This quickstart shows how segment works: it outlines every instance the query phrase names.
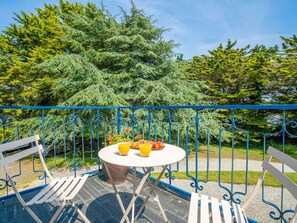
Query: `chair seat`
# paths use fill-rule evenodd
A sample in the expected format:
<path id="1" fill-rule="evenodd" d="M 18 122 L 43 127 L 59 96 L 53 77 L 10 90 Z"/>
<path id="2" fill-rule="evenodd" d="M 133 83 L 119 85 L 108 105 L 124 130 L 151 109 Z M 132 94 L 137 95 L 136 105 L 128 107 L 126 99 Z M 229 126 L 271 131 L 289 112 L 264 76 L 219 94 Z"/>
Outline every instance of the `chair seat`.
<path id="1" fill-rule="evenodd" d="M 57 178 L 52 181 L 33 198 L 28 202 L 27 201 L 26 205 L 30 205 L 43 203 L 57 201 L 72 200 L 84 184 L 87 179 L 88 175 L 84 175 L 84 176 L 69 177 Z"/>
<path id="2" fill-rule="evenodd" d="M 190 208 L 189 214 L 188 223 L 195 223 L 199 222 L 204 223 L 210 223 L 208 222 L 219 223 L 223 222 L 227 223 L 231 222 L 244 223 L 248 222 L 247 218 L 243 210 L 239 204 L 232 204 L 232 208 L 228 201 L 222 200 L 221 202 L 216 198 L 211 197 L 210 200 L 208 196 L 204 195 L 199 196 L 197 193 L 192 193 L 191 197 Z"/>
<path id="3" fill-rule="evenodd" d="M 36 135 L 3 144 L 0 144 L 0 167 L 3 167 L 8 177 L 10 183 L 15 193 L 17 198 L 25 209 L 37 223 L 43 223 L 35 213 L 31 209 L 29 205 L 45 203 L 46 202 L 58 201 L 60 206 L 56 212 L 53 215 L 49 223 L 54 223 L 60 215 L 63 209 L 67 205 L 71 205 L 75 210 L 81 217 L 85 222 L 90 223 L 88 219 L 72 200 L 79 191 L 84 184 L 88 177 L 88 175 L 73 177 L 66 177 L 54 179 L 48 169 L 44 160 L 42 152 L 44 151 L 43 146 L 39 142 L 40 138 L 39 135 Z M 43 188 L 33 199 L 26 203 L 17 189 L 14 182 L 11 177 L 7 167 L 10 164 L 14 162 L 22 159 L 28 156 L 37 153 L 38 153 L 40 161 L 45 172 L 44 172 L 49 179 L 50 183 Z M 2 153 L 8 151 L 18 151 L 10 155 L 4 154 Z M 29 144 L 32 147 L 28 147 Z M 24 148 L 21 151 L 20 148 Z"/>

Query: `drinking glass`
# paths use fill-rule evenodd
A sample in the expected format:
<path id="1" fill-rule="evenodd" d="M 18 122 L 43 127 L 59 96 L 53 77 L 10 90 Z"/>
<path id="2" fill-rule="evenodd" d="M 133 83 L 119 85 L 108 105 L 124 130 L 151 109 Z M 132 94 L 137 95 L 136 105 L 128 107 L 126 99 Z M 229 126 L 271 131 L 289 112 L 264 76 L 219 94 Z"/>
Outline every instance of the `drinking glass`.
<path id="1" fill-rule="evenodd" d="M 128 142 L 120 142 L 122 143 L 118 143 L 118 150 L 120 155 L 124 156 L 128 155 L 130 148 L 130 143 Z"/>
<path id="2" fill-rule="evenodd" d="M 139 146 L 139 150 L 142 157 L 149 157 L 152 147 L 152 144 L 148 141 L 141 140 L 138 142 Z"/>

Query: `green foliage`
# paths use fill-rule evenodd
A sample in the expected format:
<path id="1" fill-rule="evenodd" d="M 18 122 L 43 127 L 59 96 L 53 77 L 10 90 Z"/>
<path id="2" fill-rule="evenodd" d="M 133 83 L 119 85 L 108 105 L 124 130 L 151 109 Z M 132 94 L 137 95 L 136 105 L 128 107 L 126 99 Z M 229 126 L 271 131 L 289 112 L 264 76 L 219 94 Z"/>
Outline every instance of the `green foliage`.
<path id="1" fill-rule="evenodd" d="M 1 75 L 0 84 L 3 94 L 0 95 L 2 102 L 7 105 L 12 104 L 51 104 L 51 101 L 47 99 L 52 79 L 38 72 L 32 68 L 34 65 L 50 58 L 58 53 L 62 53 L 64 48 L 59 38 L 63 33 L 59 28 L 59 21 L 57 16 L 58 8 L 54 6 L 45 5 L 44 9 L 37 9 L 37 14 L 28 14 L 22 11 L 20 15 L 16 15 L 15 21 L 16 20 L 18 24 L 11 24 L 4 32 L 1 36 L 0 51 L 0 69 Z"/>
<path id="2" fill-rule="evenodd" d="M 283 41 L 283 51 L 273 58 L 266 67 L 265 71 L 268 76 L 270 81 L 267 87 L 269 91 L 269 97 L 272 103 L 291 104 L 296 103 L 297 89 L 296 90 L 297 82 L 297 38 L 295 34 L 292 38 L 281 37 Z"/>
<path id="3" fill-rule="evenodd" d="M 263 45 L 252 48 L 249 45 L 243 48 L 236 48 L 236 43 L 229 40 L 225 47 L 221 43 L 217 49 L 211 50 L 209 55 L 196 56 L 186 66 L 187 78 L 191 80 L 205 81 L 208 87 L 204 92 L 216 104 L 249 104 L 278 103 L 295 103 L 296 85 L 296 35 L 295 38 L 283 38 L 284 42 L 284 54 L 280 55 L 277 47 L 267 48 Z M 235 112 L 235 118 L 242 118 L 244 123 L 235 123 L 241 129 L 250 131 L 250 140 L 254 142 L 260 142 L 263 138 L 263 132 L 270 132 L 269 119 L 270 112 L 266 111 L 240 110 Z M 221 111 L 220 115 L 221 120 L 232 116 L 229 111 Z M 242 141 L 246 141 L 246 135 L 241 135 L 235 140 Z"/>
<path id="4" fill-rule="evenodd" d="M 41 72 L 52 73 L 58 73 L 63 77 L 56 79 L 53 95 L 60 95 L 58 103 L 66 105 L 136 105 L 195 104 L 207 99 L 200 92 L 205 85 L 201 83 L 188 81 L 183 78 L 180 65 L 175 61 L 171 59 L 173 54 L 172 49 L 176 44 L 172 41 L 164 41 L 162 36 L 166 29 L 155 27 L 150 17 L 145 16 L 143 11 L 136 8 L 133 3 L 130 13 L 123 11 L 120 23 L 104 8 L 100 8 L 90 3 L 84 7 L 83 15 L 72 12 L 62 14 L 65 23 L 63 27 L 65 34 L 62 39 L 70 53 L 58 55 L 36 66 Z"/>
<path id="5" fill-rule="evenodd" d="M 7 105 L 55 105 L 57 99 L 51 93 L 53 82 L 60 75 L 57 73 L 46 74 L 35 69 L 35 65 L 47 60 L 56 55 L 62 54 L 66 51 L 66 47 L 61 38 L 65 33 L 61 27 L 62 21 L 59 15 L 64 12 L 73 11 L 77 13 L 81 12 L 81 7 L 78 3 L 73 4 L 66 2 L 60 1 L 60 6 L 44 4 L 44 9 L 37 8 L 35 13 L 26 13 L 22 10 L 20 14 L 15 14 L 16 23 L 11 24 L 0 36 L 0 89 L 2 93 L 0 95 L 0 103 Z"/>
<path id="6" fill-rule="evenodd" d="M 206 94 L 209 95 L 216 104 L 250 104 L 273 103 L 287 104 L 296 103 L 296 81 L 297 75 L 296 71 L 297 65 L 297 38 L 295 34 L 292 38 L 281 37 L 283 41 L 283 53 L 278 50 L 277 46 L 268 48 L 262 45 L 251 48 L 249 45 L 243 48 L 235 48 L 236 43 L 229 40 L 225 48 L 221 43 L 217 49 L 209 51 L 210 55 L 195 56 L 186 68 L 188 78 L 194 80 L 203 80 L 207 83 L 208 87 Z"/>
<path id="7" fill-rule="evenodd" d="M 243 48 L 235 48 L 236 42 L 232 42 L 229 40 L 225 48 L 221 43 L 217 49 L 210 51 L 210 55 L 195 56 L 187 67 L 187 75 L 189 79 L 206 81 L 208 88 L 205 93 L 211 96 L 212 100 L 217 104 L 254 104 L 261 103 L 263 97 L 265 85 L 268 81 L 265 73 L 260 70 L 270 61 L 270 60 L 277 50 L 277 48 L 267 48 L 263 46 L 257 46 L 251 50 L 249 45 Z"/>

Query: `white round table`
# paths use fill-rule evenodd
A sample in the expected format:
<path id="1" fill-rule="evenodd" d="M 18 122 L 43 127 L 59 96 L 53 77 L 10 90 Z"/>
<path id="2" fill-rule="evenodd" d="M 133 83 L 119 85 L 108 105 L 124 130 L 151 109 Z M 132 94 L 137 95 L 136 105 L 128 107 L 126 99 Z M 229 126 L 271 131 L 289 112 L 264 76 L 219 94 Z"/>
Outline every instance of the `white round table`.
<path id="1" fill-rule="evenodd" d="M 102 161 L 113 164 L 131 167 L 154 167 L 167 165 L 175 163 L 181 160 L 185 157 L 186 153 L 182 148 L 169 144 L 165 144 L 165 147 L 161 150 L 152 150 L 149 157 L 141 157 L 139 150 L 134 149 L 130 149 L 130 150 L 127 156 L 121 156 L 118 151 L 118 145 L 116 144 L 104 148 L 100 150 L 98 155 Z"/>
<path id="2" fill-rule="evenodd" d="M 165 222 L 168 222 L 168 220 L 162 206 L 156 193 L 155 188 L 168 166 L 181 160 L 185 157 L 186 153 L 182 148 L 169 144 L 165 144 L 165 147 L 161 150 L 152 150 L 149 157 L 141 157 L 139 150 L 131 149 L 130 150 L 127 156 L 121 156 L 118 151 L 118 145 L 116 144 L 104 148 L 100 150 L 98 154 L 99 158 L 103 161 L 103 164 L 106 168 L 107 173 L 114 189 L 115 193 L 123 214 L 123 216 L 120 223 L 126 222 L 133 222 L 137 220 L 150 197 L 154 198 L 158 205 Z M 137 168 L 142 168 L 144 173 L 136 189 L 134 189 L 133 196 L 127 208 L 124 207 L 122 200 L 115 185 L 109 169 L 107 163 L 129 167 L 135 167 L 135 172 Z M 134 216 L 134 207 L 135 202 L 141 191 L 146 181 L 147 181 L 151 189 L 151 190 L 145 199 L 136 216 Z M 159 175 L 155 182 L 151 182 L 149 178 L 152 168 L 152 167 L 163 166 L 162 170 Z M 129 220 L 128 215 L 132 209 L 132 217 L 131 221 Z M 136 185 L 136 172 L 134 175 L 134 185 Z"/>

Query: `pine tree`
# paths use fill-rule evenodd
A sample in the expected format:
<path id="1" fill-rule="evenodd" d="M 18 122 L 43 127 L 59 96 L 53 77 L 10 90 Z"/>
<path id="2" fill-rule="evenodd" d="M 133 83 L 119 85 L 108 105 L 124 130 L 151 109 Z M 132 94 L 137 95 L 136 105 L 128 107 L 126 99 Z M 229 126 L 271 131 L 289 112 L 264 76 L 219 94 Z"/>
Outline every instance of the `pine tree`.
<path id="1" fill-rule="evenodd" d="M 166 42 L 162 36 L 166 29 L 156 27 L 151 18 L 146 16 L 143 11 L 137 8 L 132 2 L 131 12 L 122 11 L 122 18 L 119 23 L 104 7 L 100 8 L 93 4 L 89 3 L 85 6 L 83 15 L 72 12 L 63 14 L 64 30 L 63 42 L 67 47 L 68 53 L 62 56 L 58 55 L 37 66 L 43 72 L 60 72 L 62 78 L 57 79 L 54 91 L 60 98 L 59 103 L 71 105 L 144 105 L 185 104 L 196 104 L 205 103 L 205 98 L 200 93 L 202 85 L 198 82 L 191 82 L 184 79 L 181 68 L 176 61 L 172 59 L 173 53 L 172 49 L 176 44 L 171 40 Z"/>
<path id="2" fill-rule="evenodd" d="M 61 41 L 61 37 L 65 34 L 61 27 L 61 23 L 59 14 L 64 11 L 74 11 L 79 12 L 80 5 L 76 4 L 71 4 L 66 2 L 60 1 L 60 6 L 44 4 L 44 9 L 37 8 L 35 13 L 26 13 L 23 11 L 19 14 L 15 14 L 16 23 L 11 24 L 3 33 L 0 37 L 0 87 L 2 91 L 0 95 L 0 101 L 6 105 L 48 105 L 55 104 L 56 99 L 51 96 L 51 91 L 53 80 L 58 77 L 58 74 L 47 75 L 35 69 L 35 65 L 51 58 L 56 55 L 63 54 L 66 49 L 66 45 Z"/>
<path id="3" fill-rule="evenodd" d="M 263 102 L 263 96 L 267 94 L 265 85 L 269 82 L 267 75 L 262 69 L 268 64 L 277 51 L 277 47 L 267 48 L 263 46 L 256 46 L 251 49 L 249 45 L 243 48 L 235 48 L 236 41 L 232 42 L 229 40 L 225 48 L 221 43 L 217 49 L 209 51 L 210 55 L 195 56 L 192 62 L 187 67 L 187 78 L 195 80 L 204 80 L 208 87 L 206 94 L 209 95 L 216 104 L 257 104 Z"/>
<path id="4" fill-rule="evenodd" d="M 269 94 L 268 94 L 270 101 L 275 103 L 286 104 L 297 103 L 297 52 L 297 36 L 293 34 L 293 36 L 289 38 L 285 37 L 281 37 L 284 42 L 282 43 L 283 48 L 283 52 L 281 52 L 270 61 L 267 65 L 265 71 L 270 78 L 270 81 L 268 85 Z"/>
<path id="5" fill-rule="evenodd" d="M 184 61 L 174 59 L 173 47 L 177 46 L 173 40 L 165 41 L 163 36 L 167 29 L 157 27 L 150 17 L 145 15 L 144 11 L 138 8 L 131 1 L 131 10 L 127 12 L 123 10 L 120 19 L 113 16 L 103 5 L 99 6 L 89 3 L 82 5 L 78 3 L 72 4 L 61 0 L 59 6 L 45 5 L 45 9 L 38 9 L 36 14 L 27 14 L 23 12 L 17 18 L 20 25 L 12 24 L 0 38 L 4 40 L 1 44 L 1 55 L 0 64 L 1 78 L 0 86 L 6 92 L 0 95 L 1 99 L 6 104 L 55 105 L 89 105 L 103 106 L 112 105 L 185 105 L 208 104 L 208 98 L 201 93 L 206 86 L 203 82 L 187 80 L 184 75 Z M 191 117 L 195 115 L 195 110 L 176 111 L 176 121 L 182 123 L 183 127 L 193 124 Z M 214 129 L 219 129 L 219 123 L 215 121 L 214 113 L 207 111 L 200 111 L 207 119 L 208 123 L 212 121 L 215 125 Z M 58 129 L 62 129 L 62 118 L 53 116 L 49 122 L 56 123 Z M 85 111 L 81 116 L 87 124 L 90 120 L 92 111 Z M 162 122 L 169 110 L 161 110 L 157 115 Z M 55 110 L 48 113 L 55 114 Z M 64 137 L 60 133 L 59 138 Z"/>
<path id="6" fill-rule="evenodd" d="M 278 51 L 277 47 L 266 48 L 264 45 L 258 45 L 253 48 L 249 46 L 242 48 L 235 48 L 236 42 L 228 41 L 227 45 L 224 48 L 221 43 L 217 49 L 210 51 L 210 55 L 196 56 L 187 66 L 187 78 L 194 80 L 204 80 L 208 87 L 204 93 L 210 96 L 212 100 L 215 104 L 258 104 L 265 103 L 270 96 L 270 89 L 271 77 L 267 74 L 266 69 L 267 65 L 275 58 Z M 251 130 L 250 136 L 250 140 L 259 142 L 263 138 L 262 131 L 267 128 L 267 112 L 248 110 L 239 110 L 235 113 L 236 118 L 242 118 L 243 122 L 240 127 L 243 129 L 247 129 Z M 229 111 L 221 111 L 220 115 L 222 120 L 230 115 Z M 245 140 L 244 135 L 241 140 Z"/>
<path id="7" fill-rule="evenodd" d="M 173 59 L 173 49 L 176 45 L 173 40 L 165 41 L 163 35 L 166 29 L 156 27 L 151 17 L 146 16 L 143 10 L 138 9 L 132 2 L 130 13 L 122 10 L 122 17 L 119 21 L 106 10 L 103 6 L 99 7 L 90 3 L 85 6 L 82 14 L 72 12 L 62 14 L 64 24 L 63 29 L 65 33 L 62 39 L 67 48 L 67 54 L 56 56 L 38 65 L 38 71 L 49 73 L 59 73 L 62 77 L 56 79 L 53 91 L 54 95 L 59 95 L 59 105 L 95 105 L 99 106 L 114 105 L 187 105 L 208 104 L 208 99 L 201 93 L 206 84 L 202 82 L 187 80 L 184 76 L 184 62 Z M 195 112 L 191 110 L 187 111 L 181 110 L 176 112 L 177 121 L 190 125 L 190 117 L 194 116 Z M 215 125 L 214 129 L 219 129 L 219 122 L 215 121 L 215 114 L 208 111 L 201 111 L 207 118 L 207 125 L 211 122 Z M 159 121 L 163 120 L 168 111 L 155 112 L 155 117 L 159 117 Z M 147 117 L 143 114 L 138 114 L 142 117 Z M 218 134 L 214 130 L 212 134 Z"/>

